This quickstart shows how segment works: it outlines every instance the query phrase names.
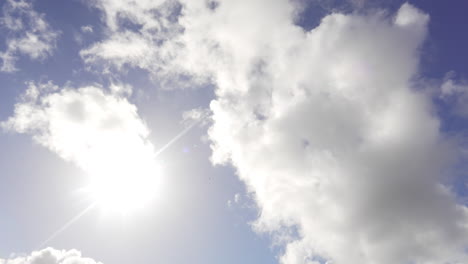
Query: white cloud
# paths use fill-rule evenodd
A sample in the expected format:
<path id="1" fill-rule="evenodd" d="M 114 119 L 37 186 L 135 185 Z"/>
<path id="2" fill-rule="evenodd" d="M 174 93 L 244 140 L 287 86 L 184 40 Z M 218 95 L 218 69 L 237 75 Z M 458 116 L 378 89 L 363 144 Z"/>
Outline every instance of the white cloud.
<path id="1" fill-rule="evenodd" d="M 236 195 L 235 193 L 234 199 L 235 203 L 239 203 L 240 201 L 240 195 L 238 192 Z"/>
<path id="2" fill-rule="evenodd" d="M 85 25 L 87 26 L 83 26 L 80 28 L 82 33 L 93 33 L 93 31 L 94 31 L 92 26 L 90 25 Z"/>
<path id="3" fill-rule="evenodd" d="M 30 59 L 37 60 L 43 59 L 51 55 L 55 47 L 59 32 L 52 29 L 44 18 L 44 14 L 37 13 L 33 8 L 32 3 L 22 0 L 6 0 L 3 6 L 3 16 L 0 22 L 9 32 L 6 38 L 6 50 L 0 53 L 0 57 L 2 61 L 2 65 L 0 71 L 8 72 L 12 72 L 17 70 L 15 63 L 19 55 L 27 55 Z"/>
<path id="4" fill-rule="evenodd" d="M 151 61 L 154 57 L 153 46 L 152 42 L 141 36 L 141 34 L 126 31 L 121 33 L 116 33 L 109 39 L 80 52 L 86 63 L 101 62 L 110 61 L 119 68 L 126 64 L 136 67 L 145 68 L 150 67 Z"/>
<path id="5" fill-rule="evenodd" d="M 466 89 L 467 91 L 467 85 L 461 83 L 457 83 L 455 80 L 451 79 L 447 79 L 442 83 L 441 88 L 441 97 L 450 96 L 457 93 L 463 93 Z"/>
<path id="6" fill-rule="evenodd" d="M 90 258 L 82 257 L 81 251 L 73 250 L 59 250 L 51 248 L 47 248 L 37 251 L 33 251 L 30 255 L 26 256 L 20 256 L 14 257 L 7 259 L 0 259 L 0 264 L 103 264 Z"/>
<path id="7" fill-rule="evenodd" d="M 60 89 L 50 83 L 37 85 L 29 82 L 29 87 L 22 97 L 21 101 L 15 105 L 14 115 L 1 125 L 9 130 L 32 135 L 34 140 L 57 154 L 62 158 L 75 164 L 85 172 L 91 179 L 91 188 L 102 188 L 88 190 L 100 197 L 93 197 L 108 205 L 115 206 L 120 208 L 108 208 L 119 210 L 135 209 L 136 204 L 144 205 L 157 191 L 159 178 L 154 147 L 148 140 L 149 131 L 145 123 L 138 115 L 136 106 L 130 103 L 118 93 L 110 93 L 99 87 L 64 88 Z M 122 91 L 114 88 L 110 91 Z M 107 200 L 112 198 L 114 201 Z"/>
<path id="8" fill-rule="evenodd" d="M 280 237 L 292 227 L 296 227 L 300 238 L 290 240 L 280 261 L 288 264 L 309 262 L 317 255 L 336 263 L 439 263 L 443 262 L 462 263 L 468 261 L 464 249 L 468 244 L 468 211 L 465 206 L 457 204 L 452 194 L 438 182 L 451 154 L 446 149 L 439 134 L 439 121 L 431 115 L 430 99 L 411 90 L 409 79 L 417 72 L 418 45 L 424 40 L 428 16 L 406 3 L 397 14 L 394 23 L 379 15 L 362 16 L 333 14 L 325 17 L 319 27 L 305 34 L 298 33 L 277 45 L 268 35 L 258 35 L 259 40 L 246 41 L 249 50 L 243 49 L 231 42 L 222 43 L 221 47 L 233 45 L 232 58 L 245 58 L 242 64 L 229 64 L 230 67 L 242 71 L 213 71 L 217 78 L 233 78 L 235 83 L 220 82 L 219 98 L 211 104 L 214 123 L 209 133 L 213 143 L 213 162 L 218 163 L 230 162 L 237 167 L 239 175 L 254 194 L 261 211 L 256 226 L 261 231 L 278 232 Z M 272 52 L 261 56 L 259 43 L 265 44 L 263 50 L 270 48 Z M 256 29 L 252 25 L 250 30 L 261 32 L 262 27 Z M 291 25 L 289 32 L 296 31 Z M 274 17 L 270 21 L 280 20 Z"/>
<path id="9" fill-rule="evenodd" d="M 323 19 L 320 26 L 307 33 L 292 24 L 292 12 L 286 1 L 270 4 L 260 1 L 226 1 L 221 3 L 214 14 L 202 8 L 181 20 L 185 29 L 183 36 L 185 47 L 181 52 L 179 65 L 195 73 L 210 75 L 218 86 L 216 100 L 212 102 L 213 125 L 208 133 L 213 142 L 213 163 L 232 163 L 259 204 L 260 216 L 256 224 L 257 230 L 276 233 L 286 248 L 280 262 L 290 264 L 311 262 L 317 255 L 334 263 L 438 263 L 442 262 L 463 263 L 468 260 L 464 249 L 468 244 L 468 215 L 466 207 L 455 202 L 454 195 L 439 182 L 446 167 L 450 165 L 451 149 L 445 145 L 439 133 L 439 121 L 431 115 L 430 99 L 412 90 L 410 80 L 417 72 L 419 45 L 424 41 L 429 17 L 409 4 L 403 5 L 392 21 L 383 12 L 366 16 L 331 14 Z M 292 228 L 297 229 L 299 238 L 286 240 Z"/>
<path id="10" fill-rule="evenodd" d="M 260 215 L 255 225 L 256 230 L 273 233 L 286 250 L 279 260 L 284 264 L 311 263 L 322 258 L 333 264 L 468 263 L 468 209 L 457 201 L 450 188 L 441 184 L 456 152 L 444 139 L 439 130 L 439 121 L 433 114 L 430 97 L 412 89 L 412 78 L 418 74 L 419 48 L 426 36 L 429 16 L 410 4 L 404 4 L 392 19 L 386 12 L 370 12 L 365 15 L 333 13 L 323 18 L 319 26 L 307 32 L 293 23 L 297 11 L 289 0 L 221 1 L 211 6 L 205 1 L 182 1 L 181 15 L 174 23 L 177 30 L 154 37 L 147 30 L 158 21 L 149 15 L 154 9 L 143 2 L 126 13 L 123 4 L 109 0 L 99 2 L 105 12 L 109 29 L 114 32 L 108 39 L 81 52 L 88 64 L 99 58 L 118 66 L 127 65 L 144 68 L 153 74 L 176 72 L 190 74 L 216 84 L 216 100 L 211 102 L 212 125 L 209 131 L 213 151 L 212 160 L 215 164 L 233 164 L 257 203 Z M 132 29 L 118 22 L 120 13 L 135 24 Z M 136 47 L 125 51 L 119 45 L 134 47 Z"/>
<path id="11" fill-rule="evenodd" d="M 240 194 L 238 193 L 236 193 L 233 198 L 232 200 L 228 200 L 227 204 L 229 208 L 230 207 L 234 205 L 232 204 L 239 204 L 241 199 L 240 196 Z"/>
<path id="12" fill-rule="evenodd" d="M 138 67 L 147 70 L 154 75 L 160 72 L 167 72 L 166 68 L 168 67 L 172 54 L 161 52 L 155 48 L 167 45 L 167 40 L 172 38 L 179 33 L 181 29 L 178 24 L 172 21 L 177 15 L 180 5 L 175 1 L 151 1 L 147 0 L 141 1 L 134 1 L 128 0 L 122 1 L 110 0 L 94 1 L 92 5 L 103 11 L 103 18 L 109 32 L 108 37 L 102 41 L 94 44 L 80 52 L 80 55 L 87 64 L 101 68 L 102 66 L 105 73 L 113 66 L 120 70 L 124 66 Z"/>
<path id="13" fill-rule="evenodd" d="M 448 104 L 448 108 L 456 115 L 461 117 L 468 118 L 468 82 L 465 80 L 456 78 L 456 74 L 454 72 L 450 72 L 446 74 L 443 82 L 440 87 L 440 97 Z"/>
<path id="14" fill-rule="evenodd" d="M 107 26 L 112 30 L 118 30 L 124 20 L 140 25 L 143 25 L 144 28 L 157 28 L 161 25 L 158 21 L 156 12 L 165 1 L 163 0 L 143 0 L 139 1 L 127 0 L 103 0 L 92 3 L 103 11 L 103 15 Z"/>
<path id="15" fill-rule="evenodd" d="M 73 34 L 74 39 L 77 43 L 81 45 L 84 43 L 85 39 L 85 35 L 90 34 L 91 34 L 94 32 L 94 28 L 90 25 L 80 26 L 80 31 L 75 31 Z"/>

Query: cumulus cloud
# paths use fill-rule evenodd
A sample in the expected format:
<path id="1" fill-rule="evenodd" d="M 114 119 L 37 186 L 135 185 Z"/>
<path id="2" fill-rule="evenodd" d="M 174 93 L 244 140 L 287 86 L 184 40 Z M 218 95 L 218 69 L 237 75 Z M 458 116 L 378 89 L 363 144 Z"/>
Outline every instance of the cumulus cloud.
<path id="1" fill-rule="evenodd" d="M 46 248 L 38 251 L 34 251 L 28 256 L 22 256 L 14 257 L 7 259 L 0 259 L 0 264 L 103 264 L 90 258 L 82 257 L 81 251 L 73 250 L 59 250 L 52 248 Z"/>
<path id="2" fill-rule="evenodd" d="M 258 230 L 276 233 L 281 237 L 295 227 L 299 236 L 288 240 L 281 263 L 307 263 L 321 257 L 333 263 L 463 263 L 468 260 L 464 249 L 468 243 L 468 209 L 455 201 L 454 195 L 440 183 L 444 170 L 450 163 L 451 150 L 443 143 L 439 130 L 439 121 L 433 116 L 429 98 L 412 90 L 410 79 L 417 73 L 419 45 L 424 41 L 429 17 L 411 5 L 405 3 L 392 20 L 378 14 L 365 16 L 334 14 L 325 17 L 318 27 L 309 32 L 302 33 L 292 26 L 284 27 L 288 40 L 277 43 L 267 36 L 248 35 L 254 40 L 246 38 L 249 49 L 243 49 L 229 41 L 219 42 L 221 47 L 232 45 L 232 57 L 241 62 L 228 65 L 238 71 L 231 72 L 226 69 L 213 72 L 219 80 L 218 99 L 212 102 L 213 122 L 209 134 L 213 142 L 213 162 L 218 163 L 232 163 L 255 196 L 260 209 L 260 216 L 256 224 Z M 251 25 L 249 31 L 264 32 L 270 29 Z M 234 78 L 235 84 L 225 81 L 226 77 Z M 281 30 L 276 26 L 271 32 Z M 273 21 L 282 20 L 274 16 Z"/>
<path id="3" fill-rule="evenodd" d="M 43 14 L 39 13 L 34 10 L 31 2 L 20 0 L 6 0 L 3 6 L 3 14 L 0 23 L 8 32 L 6 35 L 6 50 L 0 53 L 0 57 L 2 64 L 0 71 L 8 72 L 12 72 L 17 70 L 15 63 L 19 55 L 25 55 L 34 60 L 41 60 L 51 55 L 56 45 L 56 41 L 60 33 L 52 29 L 45 19 Z"/>
<path id="4" fill-rule="evenodd" d="M 111 204 L 120 207 L 115 209 L 130 207 L 136 204 L 146 202 L 154 192 L 156 185 L 158 167 L 156 163 L 154 147 L 148 139 L 149 131 L 144 121 L 139 117 L 136 106 L 123 97 L 121 91 L 130 87 L 117 89 L 114 84 L 109 93 L 101 87 L 60 88 L 49 82 L 41 84 L 29 83 L 29 87 L 15 106 L 14 115 L 0 125 L 8 130 L 31 135 L 35 141 L 59 155 L 63 159 L 74 163 L 85 172 L 93 182 L 93 186 L 102 188 L 98 190 L 89 190 L 98 192 L 103 191 L 102 195 L 110 195 L 110 197 L 97 197 L 101 199 L 116 199 Z"/>
<path id="5" fill-rule="evenodd" d="M 279 44 L 270 40 L 260 47 L 261 40 L 246 41 L 251 45 L 249 50 L 237 48 L 231 53 L 233 58 L 245 58 L 246 62 L 232 66 L 243 71 L 215 71 L 217 78 L 239 74 L 235 84 L 220 85 L 219 98 L 212 102 L 213 122 L 209 134 L 213 142 L 213 162 L 218 163 L 232 163 L 255 196 L 260 209 L 260 216 L 256 224 L 258 230 L 276 233 L 281 237 L 293 228 L 297 229 L 298 237 L 287 241 L 282 263 L 307 263 L 321 257 L 333 263 L 463 263 L 468 260 L 464 249 L 468 243 L 468 211 L 466 207 L 455 202 L 454 195 L 439 182 L 452 154 L 439 133 L 439 121 L 431 114 L 430 99 L 412 90 L 410 80 L 417 72 L 419 45 L 424 41 L 429 17 L 411 5 L 405 3 L 392 20 L 378 14 L 367 16 L 332 14 L 324 18 L 318 27 L 307 33 L 300 32 Z M 269 48 L 274 51 L 261 57 L 259 51 Z M 298 32 L 291 25 L 285 32 Z M 283 45 L 279 50 L 275 45 Z"/>
<path id="6" fill-rule="evenodd" d="M 161 22 L 152 16 L 159 9 L 143 1 L 125 12 L 125 2 L 97 1 L 105 14 L 106 22 L 112 33 L 109 38 L 83 51 L 82 55 L 89 64 L 98 59 L 118 66 L 127 65 L 143 68 L 154 74 L 170 71 L 186 73 L 216 85 L 216 99 L 210 103 L 212 124 L 208 133 L 212 142 L 213 164 L 233 164 L 258 205 L 259 217 L 254 226 L 258 231 L 271 233 L 285 249 L 279 260 L 285 264 L 316 263 L 324 260 L 335 264 L 468 263 L 468 208 L 457 201 L 449 186 L 443 185 L 445 174 L 453 162 L 456 151 L 444 141 L 429 97 L 411 88 L 418 72 L 419 49 L 427 34 L 429 15 L 406 2 L 391 18 L 386 11 L 369 12 L 363 15 L 332 13 L 323 18 L 319 26 L 309 32 L 294 24 L 297 6 L 286 0 L 224 1 L 181 1 L 181 10 L 176 20 L 162 20 L 175 25 L 164 27 L 177 30 L 154 37 L 147 28 L 159 28 Z M 122 46 L 132 47 L 128 52 Z"/>

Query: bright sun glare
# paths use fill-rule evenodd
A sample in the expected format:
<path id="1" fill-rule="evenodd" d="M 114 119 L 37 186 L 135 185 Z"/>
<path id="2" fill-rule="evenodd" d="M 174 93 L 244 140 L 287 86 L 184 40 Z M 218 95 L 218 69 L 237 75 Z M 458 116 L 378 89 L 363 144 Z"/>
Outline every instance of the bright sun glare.
<path id="1" fill-rule="evenodd" d="M 159 194 L 161 190 L 161 172 L 160 167 L 153 162 L 144 162 L 140 161 L 135 163 L 117 164 L 110 168 L 105 168 L 102 170 L 106 174 L 96 174 L 92 175 L 89 186 L 86 189 L 94 203 L 102 210 L 110 212 L 115 212 L 123 214 L 127 214 L 143 208 Z"/>

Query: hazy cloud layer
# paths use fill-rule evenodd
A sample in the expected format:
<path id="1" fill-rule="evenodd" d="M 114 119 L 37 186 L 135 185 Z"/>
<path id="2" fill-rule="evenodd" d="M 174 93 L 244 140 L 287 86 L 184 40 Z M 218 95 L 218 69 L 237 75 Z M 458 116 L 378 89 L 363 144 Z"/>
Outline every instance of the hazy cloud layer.
<path id="1" fill-rule="evenodd" d="M 2 16 L 0 19 L 0 24 L 6 31 L 6 50 L 0 52 L 0 58 L 2 61 L 0 71 L 8 72 L 12 72 L 17 70 L 15 63 L 20 55 L 25 55 L 34 60 L 40 60 L 50 56 L 55 48 L 59 32 L 52 29 L 46 21 L 44 15 L 35 11 L 31 2 L 23 0 L 7 0 L 3 2 Z"/>
<path id="2" fill-rule="evenodd" d="M 13 257 L 9 259 L 0 259 L 0 264 L 103 264 L 101 263 L 89 258 L 82 257 L 81 251 L 73 250 L 59 250 L 51 248 L 46 248 L 38 251 L 34 251 L 28 256 L 23 256 Z"/>
<path id="3" fill-rule="evenodd" d="M 285 0 L 225 1 L 182 1 L 179 14 L 175 2 L 126 2 L 106 0 L 97 2 L 103 13 L 110 33 L 107 39 L 84 50 L 81 54 L 87 63 L 103 62 L 107 65 L 140 67 L 157 76 L 173 73 L 185 73 L 215 84 L 217 97 L 210 105 L 213 123 L 209 131 L 213 151 L 212 160 L 215 164 L 233 164 L 257 202 L 260 214 L 255 226 L 257 230 L 270 233 L 286 248 L 280 262 L 287 264 L 315 263 L 323 258 L 334 264 L 468 263 L 468 209 L 463 204 L 458 204 L 449 186 L 442 185 L 447 169 L 453 162 L 456 150 L 446 143 L 439 131 L 439 119 L 434 116 L 430 97 L 411 89 L 418 70 L 419 56 L 418 51 L 426 36 L 429 16 L 411 5 L 405 3 L 393 17 L 383 10 L 362 15 L 334 13 L 324 17 L 317 28 L 307 31 L 293 24 L 298 7 Z M 459 90 L 445 84 L 447 91 Z"/>
<path id="4" fill-rule="evenodd" d="M 120 95 L 131 87 L 117 89 L 115 85 L 108 92 L 101 87 L 60 88 L 50 83 L 41 84 L 29 83 L 29 87 L 22 96 L 21 101 L 16 104 L 14 115 L 1 124 L 8 130 L 32 135 L 34 140 L 57 154 L 64 159 L 72 162 L 87 173 L 94 181 L 94 185 L 104 188 L 108 185 L 112 192 L 108 194 L 119 200 L 112 203 L 125 209 L 127 203 L 136 203 L 145 201 L 147 197 L 132 197 L 140 195 L 148 195 L 154 192 L 148 192 L 156 186 L 150 184 L 155 180 L 157 170 L 154 147 L 148 140 L 149 131 L 145 123 L 138 115 L 136 106 Z"/>

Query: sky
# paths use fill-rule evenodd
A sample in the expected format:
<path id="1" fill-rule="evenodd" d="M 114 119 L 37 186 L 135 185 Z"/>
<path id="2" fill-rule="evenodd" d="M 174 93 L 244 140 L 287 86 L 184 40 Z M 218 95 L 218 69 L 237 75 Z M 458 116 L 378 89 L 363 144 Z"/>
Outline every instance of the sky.
<path id="1" fill-rule="evenodd" d="M 426 0 L 137 0 L 1 0 L 0 21 L 0 264 L 63 264 L 178 263 L 381 264 L 468 264 L 468 65 L 467 2 Z"/>

